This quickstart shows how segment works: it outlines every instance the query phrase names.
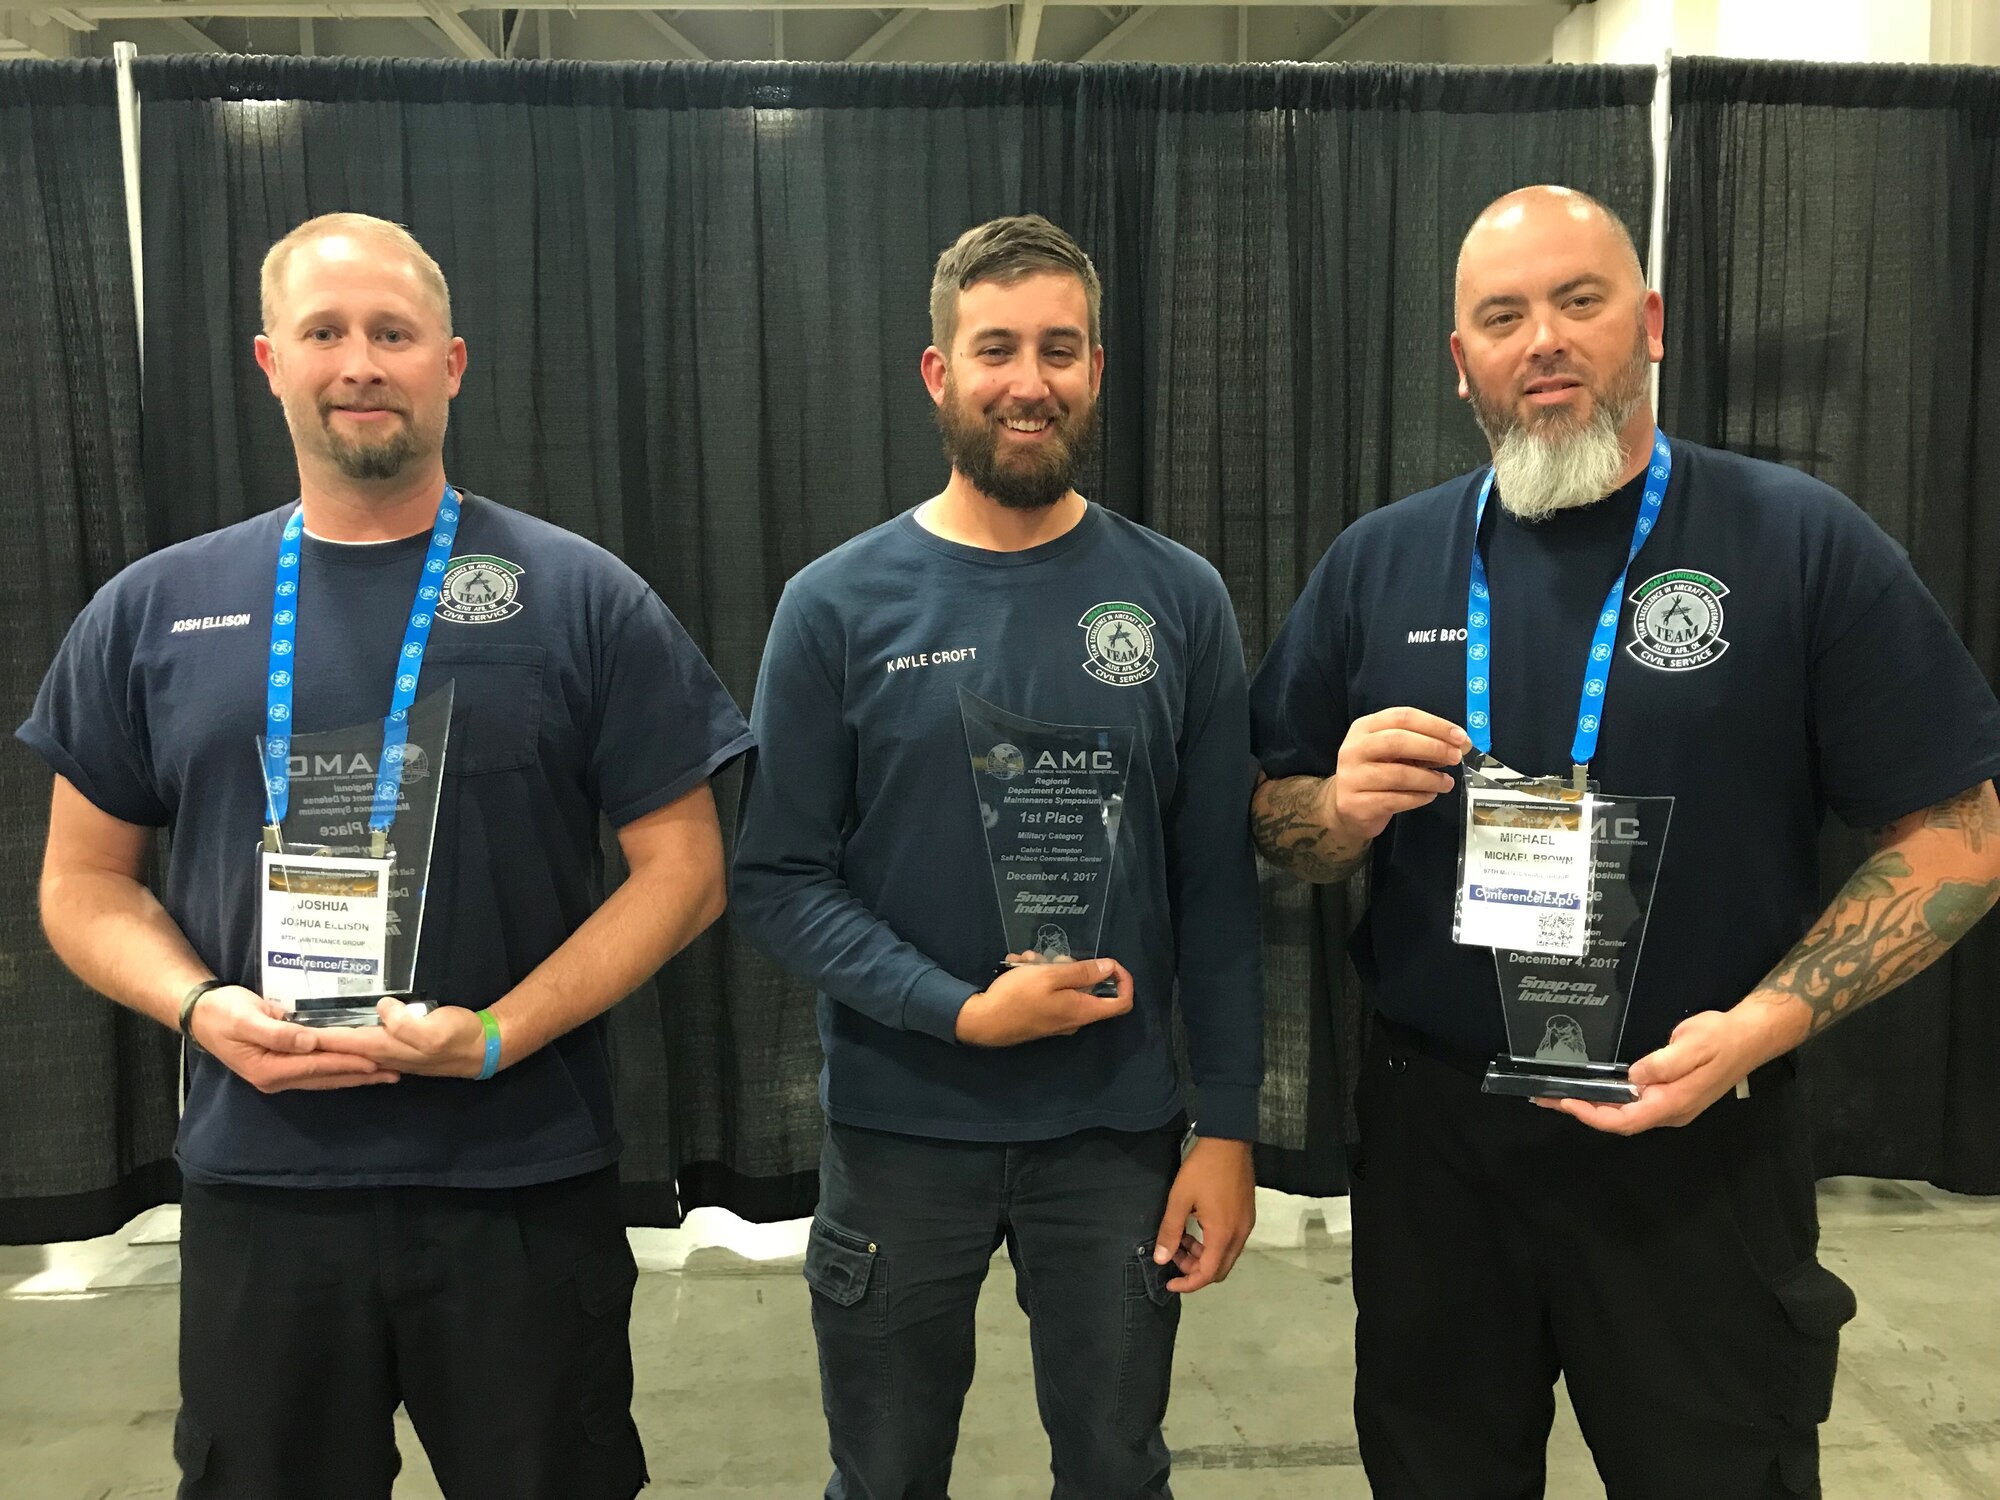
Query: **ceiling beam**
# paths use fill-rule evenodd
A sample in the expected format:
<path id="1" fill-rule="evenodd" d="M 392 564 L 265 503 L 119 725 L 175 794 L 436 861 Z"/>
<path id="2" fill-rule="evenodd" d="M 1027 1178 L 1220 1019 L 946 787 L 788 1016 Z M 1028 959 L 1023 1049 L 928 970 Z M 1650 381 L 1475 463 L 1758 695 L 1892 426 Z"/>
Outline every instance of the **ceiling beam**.
<path id="1" fill-rule="evenodd" d="M 1307 61 L 1318 63 L 1341 61 L 1352 56 L 1353 48 L 1387 23 L 1389 7 L 1383 6 L 1375 9 L 1346 26 L 1324 47 Z"/>
<path id="2" fill-rule="evenodd" d="M 926 13 L 920 9 L 904 9 L 895 12 L 891 17 L 848 55 L 846 62 L 864 62 L 873 59 L 883 48 L 909 28 Z"/>
<path id="3" fill-rule="evenodd" d="M 466 59 L 491 61 L 498 60 L 498 56 L 456 11 L 450 9 L 439 0 L 420 0 L 422 13 L 443 35 L 450 46 Z"/>
<path id="4" fill-rule="evenodd" d="M 198 53 L 221 53 L 226 50 L 190 21 L 180 16 L 160 17 L 162 22 L 184 45 L 187 51 Z"/>
<path id="5" fill-rule="evenodd" d="M 634 13 L 651 29 L 661 36 L 682 53 L 687 61 L 712 61 L 708 54 L 655 10 L 641 10 Z"/>
<path id="6" fill-rule="evenodd" d="M 1024 0 L 1013 52 L 1013 62 L 1026 63 L 1034 60 L 1044 9 L 1044 0 Z"/>
<path id="7" fill-rule="evenodd" d="M 49 20 L 76 32 L 88 32 L 97 30 L 97 23 L 73 10 L 66 8 L 53 8 L 40 13 Z"/>
<path id="8" fill-rule="evenodd" d="M 346 18 L 427 16 L 425 0 L 77 0 L 65 8 L 78 17 L 96 20 L 163 20 L 174 17 L 295 17 L 303 15 Z M 674 0 L 673 11 L 855 11 L 855 0 L 764 0 L 747 6 L 743 0 Z M 515 0 L 522 9 L 573 14 L 658 9 L 658 0 Z M 973 11 L 994 9 L 994 0 L 907 0 L 900 4 L 874 7 L 898 13 L 910 10 Z M 1523 0 L 1388 0 L 1370 8 L 1370 15 L 1405 6 L 1455 5 L 1464 8 L 1520 4 Z M 1142 10 L 1215 8 L 1215 0 L 1154 0 Z M 1085 0 L 1044 0 L 1044 4 L 1103 10 Z M 1256 6 L 1286 4 L 1289 0 L 1248 0 Z"/>
<path id="9" fill-rule="evenodd" d="M 1079 58 L 1080 62 L 1100 61 L 1156 15 L 1161 8 L 1159 4 L 1149 4 L 1136 9 L 1119 22 L 1103 37 Z"/>

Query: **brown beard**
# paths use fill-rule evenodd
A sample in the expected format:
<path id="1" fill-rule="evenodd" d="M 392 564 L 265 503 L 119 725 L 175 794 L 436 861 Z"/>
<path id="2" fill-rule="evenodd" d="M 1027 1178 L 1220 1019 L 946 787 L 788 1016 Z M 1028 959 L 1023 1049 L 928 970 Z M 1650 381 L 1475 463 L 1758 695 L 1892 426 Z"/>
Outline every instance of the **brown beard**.
<path id="1" fill-rule="evenodd" d="M 1042 510 L 1055 504 L 1074 487 L 1075 479 L 1088 460 L 1097 435 L 1098 417 L 1094 398 L 1079 410 L 1038 410 L 1032 414 L 1048 416 L 1054 432 L 1037 450 L 1028 450 L 1003 460 L 998 416 L 964 410 L 954 383 L 947 377 L 944 399 L 936 406 L 936 419 L 947 460 L 979 491 L 1007 509 Z"/>
<path id="2" fill-rule="evenodd" d="M 322 402 L 316 407 L 327 455 L 347 478 L 364 481 L 394 479 L 437 447 L 437 441 L 421 431 L 409 412 L 400 408 L 381 408 L 394 411 L 403 419 L 402 426 L 391 433 L 369 442 L 357 442 L 342 436 L 333 425 L 334 403 Z"/>

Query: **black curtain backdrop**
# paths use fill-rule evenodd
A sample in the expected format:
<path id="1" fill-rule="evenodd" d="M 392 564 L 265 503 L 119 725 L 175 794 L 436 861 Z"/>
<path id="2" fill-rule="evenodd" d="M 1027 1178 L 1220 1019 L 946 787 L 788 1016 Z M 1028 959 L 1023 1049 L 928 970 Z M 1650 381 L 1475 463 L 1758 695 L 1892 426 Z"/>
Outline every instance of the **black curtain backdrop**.
<path id="1" fill-rule="evenodd" d="M 146 487 L 151 542 L 164 544 L 282 501 L 295 483 L 281 417 L 249 358 L 259 257 L 273 239 L 310 214 L 351 207 L 406 222 L 445 267 L 473 359 L 447 454 L 455 480 L 606 542 L 655 584 L 745 701 L 783 580 L 822 551 L 937 490 L 945 472 L 917 371 L 934 256 L 972 222 L 1039 209 L 1080 237 L 1106 279 L 1106 438 L 1086 491 L 1205 553 L 1230 583 L 1254 661 L 1326 543 L 1354 516 L 1478 460 L 1476 431 L 1452 395 L 1446 346 L 1455 245 L 1480 205 L 1524 181 L 1584 186 L 1642 225 L 1649 193 L 1651 70 L 1255 69 L 482 65 L 185 58 L 142 64 L 148 339 Z M 651 1223 L 706 1201 L 761 1218 L 808 1211 L 816 1188 L 818 1055 L 808 996 L 736 940 L 724 924 L 616 1015 L 632 1216 Z M 1270 1039 L 1261 1174 L 1268 1184 L 1322 1195 L 1343 1189 L 1344 1061 L 1360 1019 L 1339 961 L 1348 903 L 1271 878 L 1268 921 Z"/>
<path id="2" fill-rule="evenodd" d="M 0 377 L 0 609 L 0 686 L 9 729 L 23 717 L 68 623 L 98 586 L 145 550 L 141 513 L 137 336 L 111 63 L 21 63 L 0 67 Z M 47 769 L 9 734 L 0 745 L 0 1242 L 65 1239 L 98 1233 L 178 1191 L 170 1157 L 175 1121 L 176 1041 L 158 1027 L 87 993 L 56 961 L 39 929 L 36 889 L 50 793 Z"/>
<path id="3" fill-rule="evenodd" d="M 2000 71 L 1750 63 L 1692 58 L 1673 66 L 1664 425 L 1675 434 L 1803 468 L 1848 493 L 1903 545 L 1991 680 L 2000 674 L 2000 370 Z M 1935 968 L 1804 1051 L 1820 1172 L 1923 1178 L 1959 1192 L 2000 1193 L 2000 920 L 1987 920 Z M 1837 829 L 1824 840 L 1823 871 L 1829 895 L 1866 852 L 1862 835 Z"/>
<path id="4" fill-rule="evenodd" d="M 1089 492 L 1211 556 L 1230 584 L 1254 660 L 1327 541 L 1358 514 L 1480 459 L 1445 360 L 1451 258 L 1464 223 L 1490 195 L 1532 179 L 1574 183 L 1645 223 L 1651 70 L 621 67 L 204 60 L 144 62 L 149 368 L 142 491 L 137 356 L 110 67 L 14 63 L 0 80 L 0 403 L 7 695 L 18 720 L 65 626 L 90 592 L 138 553 L 282 501 L 294 488 L 284 427 L 249 358 L 262 249 L 309 213 L 355 207 L 408 222 L 445 265 L 474 358 L 448 455 L 458 480 L 606 542 L 651 579 L 746 698 L 777 588 L 804 561 L 935 489 L 944 471 L 916 375 L 931 258 L 969 222 L 1034 207 L 1075 231 L 1107 277 L 1107 436 Z M 1976 418 L 2000 393 L 1999 74 L 1690 61 L 1676 65 L 1664 416 L 1670 431 L 1808 468 L 1853 495 L 1905 544 L 1990 675 L 2000 668 L 2000 443 Z M 50 956 L 32 918 L 47 776 L 11 739 L 0 750 L 0 845 L 11 871 L 0 952 L 0 1241 L 96 1234 L 172 1193 L 173 1039 L 82 991 Z M 662 1222 L 709 1201 L 761 1218 L 805 1211 L 814 1196 L 816 1046 L 806 997 L 722 930 L 616 1013 L 633 1221 Z M 2000 1191 L 2000 1020 L 1987 1002 L 2000 971 L 2000 925 L 1984 924 L 1949 963 L 1807 1052 L 1822 1171 L 1923 1177 L 1958 1190 Z M 1353 897 L 1267 880 L 1270 1042 L 1261 1178 L 1297 1192 L 1337 1192 L 1358 1007 L 1340 955 Z M 1851 869 L 1859 843 L 1829 836 L 1828 881 Z"/>
<path id="5" fill-rule="evenodd" d="M 1080 237 L 1106 277 L 1106 438 L 1087 491 L 1209 555 L 1229 582 L 1254 661 L 1326 543 L 1357 515 L 1481 459 L 1476 431 L 1453 397 L 1445 347 L 1452 257 L 1466 221 L 1491 195 L 1530 180 L 1564 181 L 1601 195 L 1637 229 L 1647 222 L 1651 70 L 903 68 L 406 64 L 242 58 L 142 61 L 148 288 L 145 489 L 138 486 L 136 378 L 109 76 L 101 67 L 15 65 L 0 76 L 0 187 L 23 212 L 0 223 L 10 430 L 33 435 L 0 451 L 16 618 L 6 681 L 19 711 L 81 600 L 132 555 L 283 501 L 295 486 L 282 422 L 249 357 L 262 249 L 308 214 L 353 207 L 406 221 L 444 264 L 473 360 L 447 456 L 458 481 L 606 542 L 650 578 L 746 700 L 778 587 L 804 561 L 935 490 L 945 472 L 916 373 L 932 258 L 966 224 L 1037 208 Z M 1669 222 L 1668 430 L 1810 468 L 1852 494 L 1904 541 L 1990 674 L 2000 663 L 1995 446 L 1973 417 L 1999 384 L 1994 73 L 1681 63 Z M 809 1002 L 723 928 L 616 1013 L 633 1221 L 662 1222 L 701 1202 L 767 1218 L 808 1209 L 820 1126 Z M 13 747 L 0 754 L 0 826 L 19 884 L 0 959 L 0 1240 L 92 1233 L 170 1192 L 171 1044 L 63 979 L 30 917 L 47 778 Z M 2000 974 L 2000 928 L 1987 923 L 1942 970 L 1809 1051 L 1822 1170 L 1920 1177 L 1976 1192 L 2000 1188 L 1994 1021 L 1980 1002 Z M 1358 1006 L 1340 953 L 1354 898 L 1267 879 L 1270 1032 L 1261 1179 L 1298 1192 L 1338 1192 Z M 1829 840 L 1829 878 L 1851 866 L 1855 847 Z"/>

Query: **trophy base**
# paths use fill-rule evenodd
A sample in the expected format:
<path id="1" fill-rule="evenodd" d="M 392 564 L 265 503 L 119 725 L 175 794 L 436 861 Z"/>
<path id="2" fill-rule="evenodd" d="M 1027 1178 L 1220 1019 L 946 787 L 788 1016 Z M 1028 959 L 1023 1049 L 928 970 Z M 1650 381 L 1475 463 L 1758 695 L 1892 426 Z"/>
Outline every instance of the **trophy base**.
<path id="1" fill-rule="evenodd" d="M 1496 1058 L 1488 1065 L 1481 1091 L 1506 1096 L 1545 1098 L 1571 1098 L 1595 1102 L 1621 1104 L 1634 1102 L 1640 1097 L 1638 1087 L 1629 1081 L 1627 1064 L 1567 1064 L 1541 1059 L 1524 1059 L 1507 1055 Z"/>
<path id="2" fill-rule="evenodd" d="M 375 1007 L 384 998 L 414 1003 L 420 998 L 417 991 L 396 991 L 354 996 L 354 995 L 295 1001 L 288 1019 L 297 1024 L 314 1027 L 360 1027 L 379 1026 L 380 1019 Z"/>
<path id="3" fill-rule="evenodd" d="M 1119 992 L 1115 977 L 1097 982 L 1081 992 L 1100 998 L 1115 998 Z M 1035 966 L 1036 964 L 1054 961 L 1041 959 L 1029 960 L 1018 960 L 1009 958 L 1002 963 L 995 971 L 996 978 L 1012 969 Z"/>

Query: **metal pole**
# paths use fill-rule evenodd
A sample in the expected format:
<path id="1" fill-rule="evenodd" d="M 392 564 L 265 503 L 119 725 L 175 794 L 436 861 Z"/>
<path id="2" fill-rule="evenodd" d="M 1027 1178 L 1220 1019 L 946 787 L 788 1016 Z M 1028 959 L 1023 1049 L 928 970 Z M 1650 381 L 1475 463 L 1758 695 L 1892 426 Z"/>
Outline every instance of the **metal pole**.
<path id="1" fill-rule="evenodd" d="M 1656 84 L 1651 113 L 1653 170 L 1651 217 L 1649 227 L 1648 288 L 1664 295 L 1666 268 L 1666 228 L 1671 120 L 1671 82 L 1672 50 L 1665 50 L 1657 67 Z M 1654 364 L 1650 373 L 1652 403 L 1657 418 L 1659 403 L 1660 365 Z"/>
<path id="2" fill-rule="evenodd" d="M 140 175 L 140 107 L 131 69 L 138 52 L 134 43 L 121 41 L 114 43 L 119 128 L 140 371 L 143 378 L 145 316 Z"/>

